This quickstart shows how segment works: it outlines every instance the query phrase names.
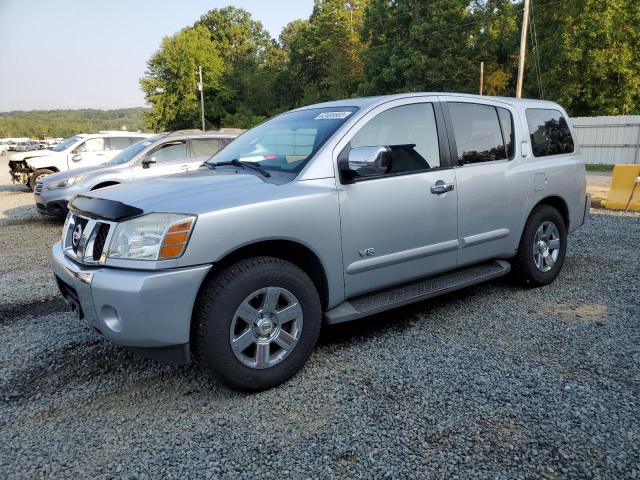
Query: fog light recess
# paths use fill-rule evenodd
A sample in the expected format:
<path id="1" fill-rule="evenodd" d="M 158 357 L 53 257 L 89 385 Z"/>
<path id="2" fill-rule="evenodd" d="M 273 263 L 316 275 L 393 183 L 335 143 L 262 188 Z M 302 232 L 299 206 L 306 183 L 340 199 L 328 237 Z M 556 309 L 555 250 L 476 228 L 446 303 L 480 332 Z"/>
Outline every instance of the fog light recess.
<path id="1" fill-rule="evenodd" d="M 122 332 L 122 323 L 120 319 L 117 311 L 112 307 L 108 305 L 104 305 L 101 309 L 102 317 L 103 321 L 108 328 L 115 332 Z"/>

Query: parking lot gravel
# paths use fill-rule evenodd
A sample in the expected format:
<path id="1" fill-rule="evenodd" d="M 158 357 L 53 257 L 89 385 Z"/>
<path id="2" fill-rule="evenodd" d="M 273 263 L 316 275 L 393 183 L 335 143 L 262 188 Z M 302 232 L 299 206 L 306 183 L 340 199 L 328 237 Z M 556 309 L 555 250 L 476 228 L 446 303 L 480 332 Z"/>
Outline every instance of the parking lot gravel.
<path id="1" fill-rule="evenodd" d="M 106 342 L 70 315 L 59 299 L 48 268 L 49 248 L 59 237 L 61 222 L 43 221 L 32 206 L 32 195 L 16 187 L 1 185 L 0 198 L 0 478 L 371 478 L 640 478 L 640 215 L 593 211 L 590 222 L 571 237 L 565 267 L 557 281 L 548 287 L 528 290 L 501 280 L 345 325 L 324 328 L 319 346 L 304 370 L 285 385 L 251 396 L 228 391 L 195 367 L 164 367 Z"/>

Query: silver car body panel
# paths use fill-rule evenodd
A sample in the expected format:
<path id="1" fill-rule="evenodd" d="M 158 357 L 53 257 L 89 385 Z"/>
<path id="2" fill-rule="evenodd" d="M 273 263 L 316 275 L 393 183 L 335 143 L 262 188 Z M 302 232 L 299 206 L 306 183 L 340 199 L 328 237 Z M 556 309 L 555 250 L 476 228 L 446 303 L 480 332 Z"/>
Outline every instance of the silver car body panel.
<path id="1" fill-rule="evenodd" d="M 174 269 L 151 272 L 100 267 L 87 267 L 74 262 L 65 256 L 60 245 L 56 244 L 53 248 L 52 268 L 57 277 L 75 290 L 80 301 L 85 321 L 113 343 L 137 347 L 160 347 L 188 343 L 192 311 L 198 290 L 211 265 L 197 266 L 184 269 Z"/>
<path id="2" fill-rule="evenodd" d="M 331 106 L 360 108 L 330 137 L 293 181 L 282 184 L 270 183 L 254 172 L 233 171 L 229 169 L 205 169 L 91 192 L 91 196 L 125 203 L 149 212 L 171 212 L 198 215 L 188 247 L 183 256 L 174 260 L 154 262 L 108 259 L 99 274 L 95 272 L 91 290 L 93 300 L 107 296 L 124 309 L 129 301 L 139 309 L 156 308 L 151 301 L 156 293 L 145 291 L 163 283 L 144 282 L 144 277 L 156 278 L 159 273 L 203 268 L 215 264 L 240 248 L 257 243 L 276 240 L 294 242 L 310 250 L 323 266 L 328 288 L 327 309 L 331 308 L 354 296 L 491 259 L 508 259 L 515 254 L 527 218 L 536 204 L 548 197 L 559 199 L 567 206 L 568 229 L 571 233 L 584 222 L 588 210 L 584 166 L 578 147 L 570 154 L 536 158 L 532 154 L 525 112 L 526 108 L 552 108 L 567 116 L 562 108 L 551 102 L 437 93 L 420 93 L 346 100 L 307 107 Z M 513 116 L 515 141 L 513 159 L 444 168 L 345 184 L 339 178 L 337 164 L 338 155 L 359 129 L 377 114 L 395 106 L 421 102 L 446 102 L 450 101 L 479 103 L 507 108 Z M 188 282 L 188 296 L 180 276 L 174 284 L 187 297 L 189 309 L 200 285 L 193 274 Z M 439 179 L 456 187 L 445 194 L 434 195 L 429 191 Z M 183 327 L 190 322 L 188 307 L 179 319 L 174 311 L 174 321 Z M 113 286 L 129 274 L 134 276 L 120 287 Z M 69 270 L 85 268 L 67 259 Z M 120 335 L 112 340 L 127 345 L 127 339 Z M 137 292 L 138 298 L 129 294 L 127 287 Z M 176 338 L 176 344 L 186 339 L 183 335 Z M 80 282 L 71 274 L 69 281 Z M 169 299 L 177 297 L 165 291 Z M 54 257 L 61 256 L 54 247 Z"/>

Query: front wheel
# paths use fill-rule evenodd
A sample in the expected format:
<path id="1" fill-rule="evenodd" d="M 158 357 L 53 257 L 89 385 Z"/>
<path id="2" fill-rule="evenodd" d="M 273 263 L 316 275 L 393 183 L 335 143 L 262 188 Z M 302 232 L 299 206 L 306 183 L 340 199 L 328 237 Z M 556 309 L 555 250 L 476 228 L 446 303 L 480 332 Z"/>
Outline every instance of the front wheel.
<path id="1" fill-rule="evenodd" d="M 525 225 L 516 256 L 513 261 L 514 273 L 515 277 L 523 283 L 529 286 L 540 286 L 549 284 L 558 276 L 564 261 L 567 243 L 567 232 L 564 220 L 558 210 L 549 205 L 539 205 L 531 213 Z"/>
<path id="2" fill-rule="evenodd" d="M 306 273 L 292 263 L 273 257 L 254 257 L 232 265 L 213 278 L 201 290 L 194 314 L 194 345 L 197 358 L 213 376 L 232 388 L 244 391 L 257 391 L 269 388 L 284 382 L 300 370 L 308 359 L 317 341 L 321 323 L 321 303 L 315 286 Z"/>
<path id="3" fill-rule="evenodd" d="M 29 178 L 28 185 L 31 190 L 35 190 L 35 188 L 37 181 L 46 176 L 54 173 L 52 170 L 48 169 L 37 169 Z"/>

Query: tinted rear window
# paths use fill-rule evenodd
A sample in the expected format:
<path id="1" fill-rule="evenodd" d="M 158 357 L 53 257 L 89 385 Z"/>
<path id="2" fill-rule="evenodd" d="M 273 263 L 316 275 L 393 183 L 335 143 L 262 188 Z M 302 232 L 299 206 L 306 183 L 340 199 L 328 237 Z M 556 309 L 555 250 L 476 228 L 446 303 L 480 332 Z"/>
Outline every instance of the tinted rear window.
<path id="1" fill-rule="evenodd" d="M 456 142 L 458 158 L 462 164 L 476 163 L 507 159 L 505 145 L 502 131 L 496 108 L 492 106 L 479 104 L 450 102 L 448 105 Z"/>
<path id="2" fill-rule="evenodd" d="M 574 151 L 574 144 L 569 127 L 566 120 L 560 111 L 551 109 L 527 109 L 526 114 L 533 154 L 537 157 L 571 153 Z"/>

